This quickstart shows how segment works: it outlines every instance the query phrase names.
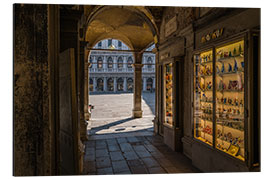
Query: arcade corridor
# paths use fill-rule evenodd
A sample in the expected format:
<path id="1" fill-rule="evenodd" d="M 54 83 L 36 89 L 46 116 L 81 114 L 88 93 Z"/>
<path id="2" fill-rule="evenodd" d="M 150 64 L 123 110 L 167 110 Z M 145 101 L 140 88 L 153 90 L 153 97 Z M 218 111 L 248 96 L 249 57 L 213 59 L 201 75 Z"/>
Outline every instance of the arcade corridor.
<path id="1" fill-rule="evenodd" d="M 82 5 L 30 4 L 13 4 L 14 32 L 13 110 L 13 176 L 37 176 L 99 174 L 130 174 L 220 172 L 259 172 L 261 168 L 261 160 L 260 71 L 260 46 L 261 12 L 260 8 L 240 8 L 140 6 Z M 129 65 L 132 69 L 133 89 L 129 101 L 123 102 L 128 104 L 129 110 L 123 110 L 125 115 L 115 120 L 116 110 L 104 111 L 108 116 L 91 117 L 89 106 L 94 99 L 89 98 L 90 82 L 89 69 L 92 65 L 89 56 L 94 46 L 105 39 L 117 39 L 130 47 L 121 51 L 133 54 L 133 63 Z M 155 69 L 155 94 L 152 98 L 154 108 L 149 108 L 150 116 L 144 116 L 144 106 L 142 73 L 143 65 L 143 55 L 148 47 L 154 44 L 154 48 L 149 53 L 156 54 L 154 63 Z M 114 49 L 100 49 L 109 51 L 113 54 L 120 50 Z M 103 59 L 111 63 L 109 56 Z M 102 121 L 98 122 L 99 117 Z"/>
<path id="2" fill-rule="evenodd" d="M 153 122 L 155 112 L 154 108 L 155 104 L 154 99 L 155 93 L 144 92 L 142 95 L 142 103 L 143 117 L 134 119 L 131 117 L 132 101 L 132 93 L 112 94 L 106 94 L 90 95 L 91 104 L 95 106 L 91 114 L 91 119 L 88 125 L 88 140 L 85 144 L 86 146 L 84 158 L 84 169 L 83 174 L 94 175 L 117 174 L 151 174 L 174 173 L 191 173 L 200 172 L 195 167 L 191 165 L 191 161 L 181 153 L 172 151 L 170 148 L 163 143 L 163 138 L 158 135 L 154 135 L 153 126 Z"/>

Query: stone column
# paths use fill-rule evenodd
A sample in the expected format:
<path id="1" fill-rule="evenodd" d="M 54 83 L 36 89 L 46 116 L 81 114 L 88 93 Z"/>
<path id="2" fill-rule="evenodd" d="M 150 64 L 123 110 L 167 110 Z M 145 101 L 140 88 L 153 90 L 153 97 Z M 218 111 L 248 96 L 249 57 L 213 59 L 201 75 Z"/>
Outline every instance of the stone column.
<path id="1" fill-rule="evenodd" d="M 124 56 L 123 59 L 123 70 L 124 68 L 126 72 L 127 66 L 127 56 Z"/>
<path id="2" fill-rule="evenodd" d="M 142 116 L 141 100 L 142 82 L 142 70 L 143 64 L 141 64 L 142 58 L 142 53 L 136 53 L 138 52 L 134 53 L 135 61 L 134 65 L 133 63 L 134 71 L 134 83 L 133 100 L 133 118 L 141 118 Z"/>
<path id="3" fill-rule="evenodd" d="M 116 77 L 112 78 L 114 79 L 114 92 L 117 92 L 117 78 Z"/>
<path id="4" fill-rule="evenodd" d="M 107 66 L 108 68 L 107 63 L 107 56 L 104 56 L 103 59 L 103 67 L 104 71 L 107 71 Z"/>
<path id="5" fill-rule="evenodd" d="M 124 92 L 128 91 L 127 90 L 127 77 L 124 77 L 124 85 L 123 83 L 124 88 Z"/>
<path id="6" fill-rule="evenodd" d="M 155 78 L 153 78 L 153 87 L 155 90 Z"/>
<path id="7" fill-rule="evenodd" d="M 115 69 L 117 69 L 117 56 L 114 56 L 113 59 L 113 64 L 114 62 L 113 67 Z M 114 71 L 115 71 L 115 70 L 114 69 Z"/>
<path id="8" fill-rule="evenodd" d="M 93 77 L 93 92 L 96 92 L 97 80 L 97 78 L 95 77 Z"/>
<path id="9" fill-rule="evenodd" d="M 107 92 L 107 77 L 104 77 L 103 82 L 103 91 L 106 92 Z"/>
<path id="10" fill-rule="evenodd" d="M 143 77 L 143 91 L 147 91 L 146 86 L 146 77 Z"/>

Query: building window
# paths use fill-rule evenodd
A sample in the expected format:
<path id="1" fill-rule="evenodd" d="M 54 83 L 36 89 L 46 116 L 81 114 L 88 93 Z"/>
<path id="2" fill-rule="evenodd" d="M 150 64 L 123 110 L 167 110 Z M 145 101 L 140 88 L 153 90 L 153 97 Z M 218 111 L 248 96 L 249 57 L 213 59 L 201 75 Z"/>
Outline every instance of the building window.
<path id="1" fill-rule="evenodd" d="M 147 82 L 147 86 L 146 87 L 147 91 L 152 91 L 153 85 L 153 79 L 152 78 L 148 78 L 146 84 Z"/>
<path id="2" fill-rule="evenodd" d="M 101 49 L 102 45 L 102 44 L 101 40 L 98 44 L 98 48 Z"/>
<path id="3" fill-rule="evenodd" d="M 118 69 L 122 69 L 123 67 L 123 61 L 122 57 L 119 57 L 118 60 Z"/>
<path id="4" fill-rule="evenodd" d="M 97 79 L 97 91 L 103 91 L 103 80 L 104 79 L 101 78 Z"/>
<path id="5" fill-rule="evenodd" d="M 93 90 L 93 79 L 91 77 L 89 80 L 89 91 L 92 92 Z"/>
<path id="6" fill-rule="evenodd" d="M 133 79 L 132 78 L 128 78 L 127 81 L 127 90 L 131 92 L 132 90 L 133 92 Z"/>
<path id="7" fill-rule="evenodd" d="M 148 69 L 152 68 L 152 64 L 153 62 L 151 57 L 148 57 L 147 64 Z"/>
<path id="8" fill-rule="evenodd" d="M 109 57 L 107 62 L 108 64 L 108 68 L 111 68 L 109 69 L 113 68 L 113 61 L 111 57 Z"/>
<path id="9" fill-rule="evenodd" d="M 107 90 L 110 91 L 114 91 L 114 80 L 111 78 L 110 77 L 107 81 Z"/>
<path id="10" fill-rule="evenodd" d="M 118 48 L 122 48 L 122 42 L 120 41 L 118 41 Z"/>
<path id="11" fill-rule="evenodd" d="M 123 81 L 124 83 L 123 78 L 118 78 L 117 81 L 117 91 L 123 91 Z"/>
<path id="12" fill-rule="evenodd" d="M 89 62 L 90 64 L 90 68 L 94 67 L 92 65 L 93 61 L 93 57 L 91 56 L 90 55 Z"/>
<path id="13" fill-rule="evenodd" d="M 129 57 L 128 60 L 128 65 L 127 63 L 128 68 L 132 68 L 132 65 L 133 61 L 131 57 Z"/>
<path id="14" fill-rule="evenodd" d="M 99 57 L 97 63 L 98 70 L 99 68 L 100 70 L 103 66 L 103 62 L 101 57 Z"/>
<path id="15" fill-rule="evenodd" d="M 108 46 L 109 48 L 112 44 L 112 39 L 108 39 Z"/>

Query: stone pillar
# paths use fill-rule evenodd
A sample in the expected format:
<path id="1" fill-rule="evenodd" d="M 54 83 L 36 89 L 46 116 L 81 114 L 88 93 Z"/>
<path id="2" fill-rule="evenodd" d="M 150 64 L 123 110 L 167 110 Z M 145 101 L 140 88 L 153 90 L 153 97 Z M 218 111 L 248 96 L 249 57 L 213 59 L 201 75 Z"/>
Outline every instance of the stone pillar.
<path id="1" fill-rule="evenodd" d="M 126 71 L 127 67 L 127 56 L 124 56 L 123 59 L 123 69 L 125 69 Z"/>
<path id="2" fill-rule="evenodd" d="M 107 92 L 107 77 L 104 77 L 103 82 L 103 91 L 106 92 Z"/>
<path id="3" fill-rule="evenodd" d="M 93 79 L 93 92 L 96 92 L 97 80 L 97 78 L 95 76 Z"/>
<path id="4" fill-rule="evenodd" d="M 116 77 L 112 78 L 114 79 L 114 92 L 117 92 L 117 78 Z"/>
<path id="5" fill-rule="evenodd" d="M 143 91 L 147 91 L 146 86 L 146 77 L 143 77 Z"/>
<path id="6" fill-rule="evenodd" d="M 113 64 L 114 62 L 113 67 L 115 69 L 117 69 L 117 56 L 114 56 L 113 59 Z M 114 69 L 114 71 L 115 71 L 115 70 Z"/>
<path id="7" fill-rule="evenodd" d="M 107 66 L 108 68 L 107 63 L 107 56 L 104 56 L 103 59 L 103 67 L 104 71 L 107 71 Z"/>
<path id="8" fill-rule="evenodd" d="M 128 91 L 127 90 L 127 77 L 124 77 L 124 85 L 123 83 L 124 88 L 124 92 Z"/>
<path id="9" fill-rule="evenodd" d="M 155 78 L 153 78 L 153 89 L 155 89 Z"/>
<path id="10" fill-rule="evenodd" d="M 142 116 L 141 100 L 142 82 L 142 70 L 143 64 L 141 64 L 142 58 L 142 53 L 136 53 L 138 52 L 134 53 L 135 61 L 134 65 L 133 63 L 134 71 L 134 83 L 133 100 L 133 118 L 141 118 Z"/>

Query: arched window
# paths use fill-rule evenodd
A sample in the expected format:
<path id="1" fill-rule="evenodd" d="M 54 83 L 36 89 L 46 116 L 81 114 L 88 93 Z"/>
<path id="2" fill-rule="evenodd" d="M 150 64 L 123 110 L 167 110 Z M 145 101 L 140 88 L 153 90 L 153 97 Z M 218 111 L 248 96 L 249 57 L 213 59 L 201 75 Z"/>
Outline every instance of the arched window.
<path id="1" fill-rule="evenodd" d="M 153 86 L 153 79 L 152 78 L 148 78 L 146 83 L 147 83 L 146 89 L 148 90 L 146 91 L 151 91 Z"/>
<path id="2" fill-rule="evenodd" d="M 103 80 L 104 79 L 101 78 L 97 79 L 97 91 L 103 91 Z"/>
<path id="3" fill-rule="evenodd" d="M 92 66 L 93 62 L 93 58 L 90 54 L 89 60 L 90 66 L 90 68 L 94 67 Z"/>
<path id="4" fill-rule="evenodd" d="M 118 60 L 118 68 L 121 69 L 123 68 L 123 61 L 122 57 L 119 57 Z"/>
<path id="5" fill-rule="evenodd" d="M 132 65 L 133 61 L 131 57 L 129 57 L 127 62 L 128 64 L 127 63 L 128 68 L 132 68 Z"/>
<path id="6" fill-rule="evenodd" d="M 111 68 L 109 69 L 113 68 L 113 61 L 111 57 L 109 57 L 107 62 L 108 64 L 108 68 Z"/>
<path id="7" fill-rule="evenodd" d="M 101 40 L 98 44 L 98 48 L 101 49 L 102 45 L 102 44 Z"/>
<path id="8" fill-rule="evenodd" d="M 118 78 L 117 81 L 117 91 L 123 91 L 123 81 L 124 83 L 123 78 Z"/>
<path id="9" fill-rule="evenodd" d="M 97 68 L 100 69 L 103 67 L 103 61 L 101 57 L 99 57 L 97 63 Z"/>
<path id="10" fill-rule="evenodd" d="M 92 93 L 93 89 L 93 79 L 91 77 L 89 80 L 89 91 L 91 91 Z"/>
<path id="11" fill-rule="evenodd" d="M 129 91 L 133 91 L 133 79 L 132 78 L 128 78 L 127 81 L 127 90 Z"/>
<path id="12" fill-rule="evenodd" d="M 108 91 L 114 91 L 114 80 L 111 78 L 110 77 L 107 81 L 107 87 Z"/>
<path id="13" fill-rule="evenodd" d="M 153 67 L 152 66 L 153 61 L 151 57 L 148 57 L 147 62 L 148 65 L 147 66 L 149 69 Z"/>

